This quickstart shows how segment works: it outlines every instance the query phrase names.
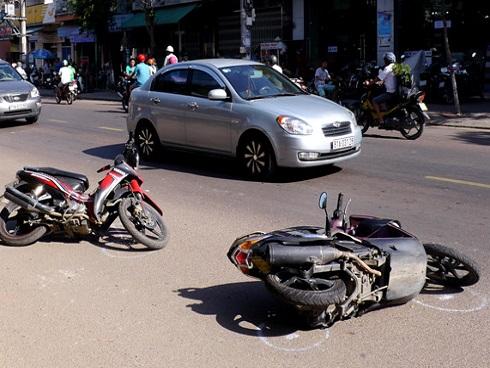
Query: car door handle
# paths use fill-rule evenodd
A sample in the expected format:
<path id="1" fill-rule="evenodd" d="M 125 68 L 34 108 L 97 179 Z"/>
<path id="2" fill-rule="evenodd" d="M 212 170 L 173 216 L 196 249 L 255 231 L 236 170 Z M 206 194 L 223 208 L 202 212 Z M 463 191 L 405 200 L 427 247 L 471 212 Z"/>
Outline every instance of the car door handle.
<path id="1" fill-rule="evenodd" d="M 198 103 L 194 102 L 190 102 L 192 103 L 188 103 L 187 105 L 190 109 L 194 111 L 198 109 L 199 107 Z"/>
<path id="2" fill-rule="evenodd" d="M 153 97 L 155 98 L 150 98 L 150 99 L 154 104 L 158 104 L 162 101 L 157 97 Z"/>

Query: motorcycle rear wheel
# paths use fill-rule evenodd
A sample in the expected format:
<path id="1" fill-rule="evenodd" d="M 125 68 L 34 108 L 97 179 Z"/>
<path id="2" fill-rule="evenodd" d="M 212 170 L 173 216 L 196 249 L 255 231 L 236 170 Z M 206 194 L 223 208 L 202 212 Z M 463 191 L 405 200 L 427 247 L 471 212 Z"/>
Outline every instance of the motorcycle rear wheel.
<path id="1" fill-rule="evenodd" d="M 25 222 L 29 215 L 29 214 L 22 210 L 20 206 L 19 206 L 11 202 L 4 207 L 0 213 L 0 238 L 5 245 L 14 246 L 25 246 L 33 244 L 46 234 L 47 228 L 43 226 L 33 227 L 26 224 Z"/>
<path id="2" fill-rule="evenodd" d="M 119 205 L 118 211 L 120 219 L 125 229 L 139 242 L 147 247 L 155 250 L 163 248 L 167 245 L 169 236 L 168 235 L 168 231 L 163 219 L 153 207 L 144 202 L 129 198 L 124 198 Z"/>
<path id="3" fill-rule="evenodd" d="M 479 266 L 465 255 L 454 249 L 439 244 L 427 243 L 424 246 L 427 256 L 427 270 L 426 277 L 429 282 L 436 284 L 457 287 L 474 285 L 479 281 L 480 275 Z"/>
<path id="4" fill-rule="evenodd" d="M 288 303 L 304 308 L 302 309 L 319 310 L 326 309 L 329 305 L 338 304 L 344 301 L 346 294 L 346 284 L 342 279 L 338 278 L 327 279 L 321 278 L 315 278 L 303 279 L 286 272 L 280 273 L 271 273 L 266 276 L 265 281 L 266 285 L 276 294 L 282 299 Z"/>
<path id="5" fill-rule="evenodd" d="M 422 112 L 417 108 L 407 108 L 408 117 L 406 119 L 403 123 L 404 124 L 400 131 L 405 138 L 409 140 L 414 140 L 418 138 L 422 135 L 424 127 L 425 118 Z"/>

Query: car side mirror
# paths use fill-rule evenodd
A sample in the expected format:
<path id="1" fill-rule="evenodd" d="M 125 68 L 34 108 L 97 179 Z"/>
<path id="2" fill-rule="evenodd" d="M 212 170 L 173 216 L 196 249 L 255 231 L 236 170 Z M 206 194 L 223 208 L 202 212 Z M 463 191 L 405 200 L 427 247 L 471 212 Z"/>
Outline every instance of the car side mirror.
<path id="1" fill-rule="evenodd" d="M 208 92 L 208 99 L 211 100 L 215 100 L 222 101 L 228 99 L 228 95 L 227 92 L 223 89 L 214 89 Z"/>

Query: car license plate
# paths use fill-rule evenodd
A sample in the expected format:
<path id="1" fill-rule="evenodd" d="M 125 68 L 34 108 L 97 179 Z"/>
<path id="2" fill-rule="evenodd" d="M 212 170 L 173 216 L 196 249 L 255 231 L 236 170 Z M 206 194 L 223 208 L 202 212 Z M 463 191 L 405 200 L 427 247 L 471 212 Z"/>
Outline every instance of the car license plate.
<path id="1" fill-rule="evenodd" d="M 420 84 L 421 88 L 422 86 L 426 86 L 427 85 L 427 81 L 425 80 L 420 80 L 419 86 Z"/>
<path id="2" fill-rule="evenodd" d="M 9 110 L 12 111 L 23 110 L 27 109 L 27 104 L 25 103 L 11 103 L 9 106 Z"/>
<path id="3" fill-rule="evenodd" d="M 425 112 L 428 111 L 427 105 L 425 103 L 421 102 L 418 103 L 418 104 L 421 110 Z"/>
<path id="4" fill-rule="evenodd" d="M 439 82 L 439 88 L 443 88 L 445 86 L 445 82 L 441 81 L 443 82 Z"/>
<path id="5" fill-rule="evenodd" d="M 332 149 L 334 150 L 346 148 L 351 147 L 354 145 L 354 138 L 352 137 L 346 137 L 348 138 L 343 138 L 334 140 L 332 143 Z"/>

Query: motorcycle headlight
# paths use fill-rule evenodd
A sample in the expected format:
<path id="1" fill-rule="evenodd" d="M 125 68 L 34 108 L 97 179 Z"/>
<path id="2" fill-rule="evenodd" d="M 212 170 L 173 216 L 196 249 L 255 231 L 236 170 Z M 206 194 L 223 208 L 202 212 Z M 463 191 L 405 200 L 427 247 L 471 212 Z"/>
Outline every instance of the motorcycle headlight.
<path id="1" fill-rule="evenodd" d="M 309 135 L 313 134 L 313 128 L 307 123 L 299 119 L 293 117 L 285 116 L 277 116 L 276 121 L 282 129 L 291 134 L 298 135 Z"/>
<path id="2" fill-rule="evenodd" d="M 39 90 L 35 87 L 31 90 L 30 94 L 31 98 L 35 98 L 40 97 L 40 95 Z"/>

